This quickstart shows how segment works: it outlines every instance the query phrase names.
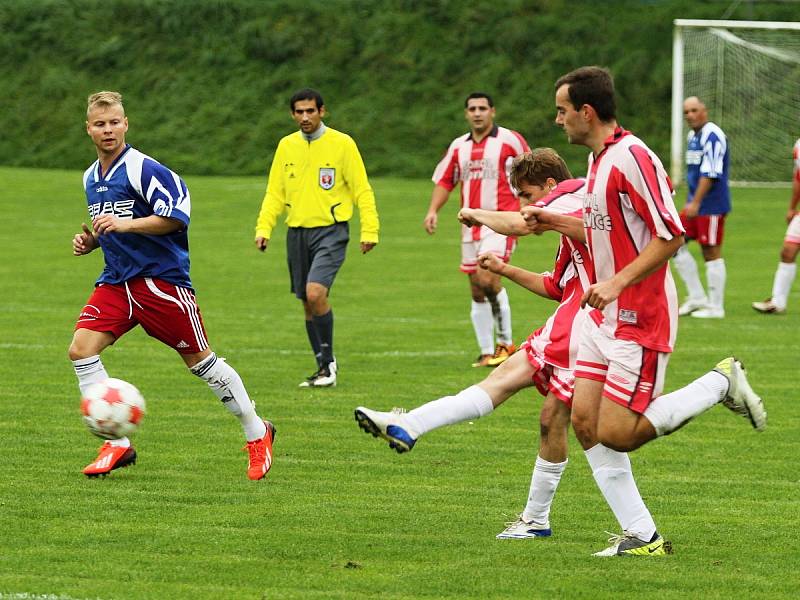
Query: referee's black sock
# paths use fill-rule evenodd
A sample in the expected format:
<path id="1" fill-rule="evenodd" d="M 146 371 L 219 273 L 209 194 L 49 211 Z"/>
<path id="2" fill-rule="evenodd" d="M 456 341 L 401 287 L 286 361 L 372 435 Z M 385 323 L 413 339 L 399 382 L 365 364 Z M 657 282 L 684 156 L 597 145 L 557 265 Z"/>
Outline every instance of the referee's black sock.
<path id="1" fill-rule="evenodd" d="M 319 336 L 315 326 L 313 320 L 306 320 L 305 325 L 308 338 L 316 359 L 318 368 L 323 366 L 322 359 Z"/>
<path id="2" fill-rule="evenodd" d="M 332 309 L 327 314 L 319 316 L 312 316 L 312 322 L 319 339 L 319 348 L 321 355 L 321 366 L 327 367 L 327 365 L 333 361 L 333 331 L 334 319 Z"/>

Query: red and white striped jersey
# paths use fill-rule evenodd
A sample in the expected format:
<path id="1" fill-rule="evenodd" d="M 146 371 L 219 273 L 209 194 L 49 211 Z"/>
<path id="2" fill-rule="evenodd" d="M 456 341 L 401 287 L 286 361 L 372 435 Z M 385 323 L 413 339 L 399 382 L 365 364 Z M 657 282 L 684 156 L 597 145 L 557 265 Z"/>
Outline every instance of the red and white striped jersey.
<path id="1" fill-rule="evenodd" d="M 800 182 L 800 138 L 795 143 L 793 149 L 793 177 L 795 181 Z"/>
<path id="2" fill-rule="evenodd" d="M 433 182 L 451 192 L 461 181 L 461 208 L 478 208 L 488 210 L 518 211 L 519 207 L 518 199 L 509 182 L 509 175 L 513 159 L 520 154 L 529 150 L 529 146 L 523 137 L 517 132 L 495 125 L 490 133 L 479 143 L 474 142 L 471 133 L 457 138 L 451 143 L 445 155 L 438 164 L 432 176 Z M 478 240 L 491 230 L 482 226 L 472 227 L 462 226 L 462 241 Z"/>
<path id="3" fill-rule="evenodd" d="M 684 230 L 674 204 L 672 184 L 660 160 L 642 141 L 618 126 L 605 142 L 605 148 L 596 158 L 590 153 L 587 191 L 584 197 L 584 223 L 597 281 L 607 281 L 635 259 L 655 237 L 670 240 L 683 234 Z M 633 341 L 644 347 L 661 352 L 671 352 L 677 333 L 677 293 L 667 260 L 659 268 L 641 281 L 628 287 L 602 311 L 602 320 L 598 313 L 592 313 L 592 318 L 613 338 Z"/>
<path id="4" fill-rule="evenodd" d="M 533 350 L 543 356 L 546 363 L 564 369 L 574 369 L 581 329 L 588 311 L 580 308 L 581 297 L 592 280 L 592 266 L 590 254 L 586 245 L 562 235 L 552 272 L 544 273 L 544 284 L 550 296 L 560 302 L 559 306 L 542 327 L 533 333 L 528 340 Z M 569 214 L 580 218 L 586 185 L 583 179 L 573 179 L 560 182 L 552 192 L 534 204 L 562 214 Z"/>

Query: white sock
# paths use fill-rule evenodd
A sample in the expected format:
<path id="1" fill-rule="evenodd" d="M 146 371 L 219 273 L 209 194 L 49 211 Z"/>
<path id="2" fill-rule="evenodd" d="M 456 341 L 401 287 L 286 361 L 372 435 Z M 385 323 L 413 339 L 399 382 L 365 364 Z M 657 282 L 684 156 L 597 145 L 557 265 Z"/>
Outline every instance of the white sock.
<path id="1" fill-rule="evenodd" d="M 699 277 L 697 265 L 693 257 L 685 245 L 681 247 L 673 258 L 673 262 L 680 276 L 687 288 L 689 299 L 693 301 L 704 302 L 707 300 L 706 294 Z"/>
<path id="2" fill-rule="evenodd" d="M 502 288 L 496 296 L 496 307 L 497 311 L 493 314 L 495 329 L 498 341 L 506 345 L 511 345 L 513 341 L 511 322 L 511 310 L 508 295 L 506 289 Z"/>
<path id="3" fill-rule="evenodd" d="M 568 461 L 566 460 L 560 463 L 552 463 L 537 456 L 532 476 L 527 503 L 522 515 L 523 520 L 542 529 L 550 529 L 549 518 L 550 508 L 560 479 Z"/>
<path id="4" fill-rule="evenodd" d="M 584 452 L 600 490 L 624 532 L 645 541 L 650 541 L 656 530 L 655 524 L 640 494 L 633 478 L 630 461 L 627 454 L 618 452 L 599 444 Z"/>
<path id="5" fill-rule="evenodd" d="M 203 379 L 228 410 L 238 418 L 248 441 L 253 441 L 262 438 L 266 432 L 266 426 L 262 420 L 255 411 L 255 407 L 249 397 L 241 379 L 237 372 L 222 359 L 213 353 L 205 359 L 191 368 L 192 373 Z"/>
<path id="6" fill-rule="evenodd" d="M 110 445 L 116 447 L 122 447 L 127 448 L 131 446 L 129 438 L 124 437 L 117 439 L 109 440 L 105 441 Z"/>
<path id="7" fill-rule="evenodd" d="M 705 262 L 706 270 L 706 276 L 708 291 L 709 301 L 710 307 L 720 310 L 724 310 L 724 298 L 726 279 L 726 266 L 723 258 Z"/>
<path id="8" fill-rule="evenodd" d="M 107 379 L 108 375 L 104 367 L 99 354 L 85 358 L 72 361 L 75 373 L 78 379 L 78 383 L 81 395 L 83 396 L 88 388 L 93 384 Z"/>
<path id="9" fill-rule="evenodd" d="M 493 403 L 487 392 L 475 384 L 453 396 L 448 396 L 432 401 L 410 411 L 404 417 L 410 427 L 418 436 L 440 427 L 482 417 L 493 411 Z"/>
<path id="10" fill-rule="evenodd" d="M 643 414 L 651 423 L 659 436 L 666 435 L 676 430 L 690 420 L 713 406 L 722 400 L 728 392 L 729 382 L 727 377 L 715 371 L 711 371 L 682 388 L 659 397 L 652 401 Z"/>
<path id="11" fill-rule="evenodd" d="M 473 300 L 471 306 L 471 311 L 470 315 L 477 340 L 480 348 L 481 354 L 494 354 L 494 319 L 491 305 L 488 301 L 480 302 L 476 302 Z"/>
<path id="12" fill-rule="evenodd" d="M 775 274 L 772 291 L 772 302 L 780 309 L 785 309 L 788 302 L 788 297 L 794 280 L 796 275 L 797 266 L 795 262 L 789 263 L 780 262 Z"/>

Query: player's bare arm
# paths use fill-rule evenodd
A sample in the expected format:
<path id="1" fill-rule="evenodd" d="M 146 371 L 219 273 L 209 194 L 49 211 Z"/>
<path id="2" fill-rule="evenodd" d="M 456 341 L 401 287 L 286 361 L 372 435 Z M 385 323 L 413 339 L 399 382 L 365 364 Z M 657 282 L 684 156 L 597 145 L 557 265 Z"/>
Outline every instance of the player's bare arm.
<path id="1" fill-rule="evenodd" d="M 547 298 L 551 298 L 547 291 L 543 282 L 543 277 L 541 274 L 529 271 L 506 263 L 493 253 L 483 253 L 478 258 L 478 265 L 482 268 L 505 277 L 524 288 L 536 294 Z"/>
<path id="2" fill-rule="evenodd" d="M 697 216 L 698 214 L 704 198 L 711 189 L 715 180 L 707 177 L 700 177 L 696 191 L 692 199 L 684 208 L 683 213 L 688 217 L 692 218 Z"/>
<path id="3" fill-rule="evenodd" d="M 268 247 L 269 239 L 259 236 L 255 240 L 255 244 L 257 249 L 262 252 L 266 251 Z"/>
<path id="4" fill-rule="evenodd" d="M 520 210 L 520 214 L 525 222 L 528 233 L 533 233 L 538 235 L 546 231 L 556 231 L 576 241 L 585 243 L 585 231 L 582 220 L 577 217 L 557 213 L 541 207 L 531 206 L 525 206 Z"/>
<path id="5" fill-rule="evenodd" d="M 122 233 L 135 233 L 151 235 L 166 235 L 179 230 L 185 226 L 180 220 L 169 217 L 164 217 L 157 215 L 134 219 L 121 219 L 112 214 L 104 214 L 98 216 L 93 219 L 92 224 L 94 230 L 98 236 L 113 232 Z"/>
<path id="6" fill-rule="evenodd" d="M 482 209 L 466 208 L 462 208 L 458 214 L 458 218 L 461 223 L 467 226 L 472 226 L 485 225 L 496 232 L 505 235 L 519 236 L 528 235 L 530 232 L 527 227 L 522 216 L 518 213 L 506 211 L 490 211 Z"/>
<path id="7" fill-rule="evenodd" d="M 429 235 L 435 233 L 438 223 L 438 212 L 447 201 L 449 196 L 449 191 L 445 188 L 437 184 L 434 186 L 428 211 L 422 224 Z"/>
<path id="8" fill-rule="evenodd" d="M 78 256 L 84 255 L 89 253 L 99 246 L 95 235 L 85 223 L 81 223 L 82 232 L 77 234 L 73 237 L 73 255 Z"/>
<path id="9" fill-rule="evenodd" d="M 795 177 L 793 181 L 792 188 L 792 194 L 789 205 L 789 208 L 787 212 L 786 219 L 789 224 L 797 213 L 798 208 L 798 204 L 800 204 L 800 178 Z"/>
<path id="10" fill-rule="evenodd" d="M 589 306 L 601 310 L 617 299 L 624 289 L 640 281 L 658 269 L 674 255 L 684 242 L 684 236 L 679 236 L 668 240 L 657 238 L 652 239 L 638 256 L 631 262 L 618 272 L 611 279 L 593 284 L 586 291 L 581 301 L 581 307 Z"/>

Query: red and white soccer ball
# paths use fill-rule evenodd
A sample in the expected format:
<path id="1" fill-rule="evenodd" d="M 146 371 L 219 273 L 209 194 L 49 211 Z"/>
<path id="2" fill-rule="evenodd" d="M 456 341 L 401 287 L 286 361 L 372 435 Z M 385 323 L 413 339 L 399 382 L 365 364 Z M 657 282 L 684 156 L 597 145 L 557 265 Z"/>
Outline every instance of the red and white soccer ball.
<path id="1" fill-rule="evenodd" d="M 84 421 L 91 432 L 95 435 L 104 439 L 118 439 L 132 434 L 138 427 L 145 413 L 145 400 L 139 391 L 131 384 L 119 379 L 109 378 L 89 386 L 81 401 L 81 411 Z"/>

